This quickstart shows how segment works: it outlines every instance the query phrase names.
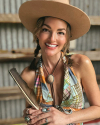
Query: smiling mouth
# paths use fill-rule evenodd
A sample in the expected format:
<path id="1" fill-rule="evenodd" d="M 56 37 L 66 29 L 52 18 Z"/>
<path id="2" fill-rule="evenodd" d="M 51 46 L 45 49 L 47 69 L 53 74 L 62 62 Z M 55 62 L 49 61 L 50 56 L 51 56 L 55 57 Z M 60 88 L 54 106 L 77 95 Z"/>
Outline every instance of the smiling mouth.
<path id="1" fill-rule="evenodd" d="M 59 45 L 53 45 L 46 43 L 46 46 L 51 47 L 57 47 Z"/>

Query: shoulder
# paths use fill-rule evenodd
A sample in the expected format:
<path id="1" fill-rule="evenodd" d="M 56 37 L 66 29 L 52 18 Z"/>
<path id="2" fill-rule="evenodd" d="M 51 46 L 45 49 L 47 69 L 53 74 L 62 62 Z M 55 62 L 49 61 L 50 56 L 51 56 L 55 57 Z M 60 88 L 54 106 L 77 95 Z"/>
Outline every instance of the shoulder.
<path id="1" fill-rule="evenodd" d="M 26 82 L 30 89 L 33 89 L 34 85 L 35 77 L 35 71 L 34 70 L 30 70 L 29 67 L 27 67 L 22 71 L 21 75 L 22 79 Z"/>
<path id="2" fill-rule="evenodd" d="M 87 56 L 80 54 L 74 54 L 74 56 L 73 54 L 71 58 L 73 61 L 73 67 L 75 67 L 75 68 L 80 74 L 80 76 L 81 78 L 87 74 L 91 74 L 95 75 L 94 67 L 93 66 L 91 61 Z"/>
<path id="3" fill-rule="evenodd" d="M 87 66 L 91 64 L 91 60 L 86 56 L 81 54 L 73 54 L 71 57 L 72 61 L 73 59 L 73 63 L 75 66 L 82 67 Z"/>

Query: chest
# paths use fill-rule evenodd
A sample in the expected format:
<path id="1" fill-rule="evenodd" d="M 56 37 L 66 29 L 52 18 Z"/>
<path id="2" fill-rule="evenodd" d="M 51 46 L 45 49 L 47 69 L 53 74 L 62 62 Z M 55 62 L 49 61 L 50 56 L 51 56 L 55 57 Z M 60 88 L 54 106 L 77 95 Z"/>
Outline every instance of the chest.
<path id="1" fill-rule="evenodd" d="M 63 95 L 63 91 L 64 79 L 64 66 L 60 66 L 62 67 L 58 67 L 53 74 L 54 78 L 53 87 L 53 91 L 55 99 L 55 104 L 58 105 L 62 102 Z M 52 90 L 50 85 L 47 81 L 47 77 L 48 75 L 45 71 L 44 73 L 45 78 L 47 85 L 47 86 L 52 97 L 53 98 Z"/>

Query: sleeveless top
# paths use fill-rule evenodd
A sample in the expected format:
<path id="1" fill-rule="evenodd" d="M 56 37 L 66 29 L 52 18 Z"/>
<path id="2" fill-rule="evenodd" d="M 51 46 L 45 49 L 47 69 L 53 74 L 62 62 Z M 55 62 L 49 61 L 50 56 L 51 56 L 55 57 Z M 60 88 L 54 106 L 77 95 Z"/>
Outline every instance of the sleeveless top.
<path id="1" fill-rule="evenodd" d="M 62 102 L 60 106 L 65 107 L 70 107 L 78 109 L 83 109 L 84 107 L 84 99 L 81 85 L 79 83 L 72 67 L 68 67 L 67 65 L 67 61 L 66 56 L 63 56 L 64 69 L 64 80 L 63 93 L 63 97 Z M 36 71 L 36 76 L 34 86 L 34 91 L 36 95 L 36 100 L 40 103 L 41 103 L 46 106 L 52 106 L 52 102 L 53 100 L 48 88 L 47 85 L 44 75 L 42 64 L 41 57 L 40 58 L 37 64 L 38 69 Z M 83 125 L 83 123 L 79 123 L 81 124 L 77 124 L 79 125 Z M 77 125 L 75 124 L 69 124 L 72 125 Z"/>

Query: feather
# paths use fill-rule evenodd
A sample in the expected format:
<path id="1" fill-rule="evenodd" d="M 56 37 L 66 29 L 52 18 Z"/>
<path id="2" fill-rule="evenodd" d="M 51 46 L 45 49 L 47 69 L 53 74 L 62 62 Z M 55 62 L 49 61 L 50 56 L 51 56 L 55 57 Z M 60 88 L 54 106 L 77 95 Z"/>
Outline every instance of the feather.
<path id="1" fill-rule="evenodd" d="M 39 109 L 39 105 L 37 101 L 36 102 L 36 97 L 34 91 L 31 91 L 27 84 L 21 77 L 15 68 L 13 68 L 9 70 L 9 72 L 12 77 L 16 83 L 23 94 L 31 106 L 37 109 Z"/>

